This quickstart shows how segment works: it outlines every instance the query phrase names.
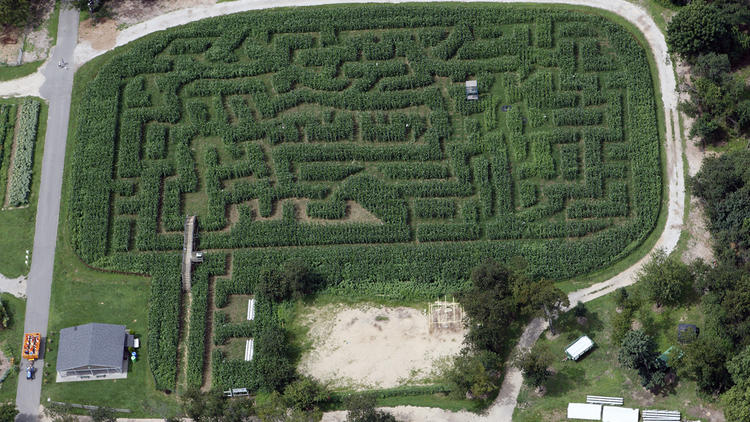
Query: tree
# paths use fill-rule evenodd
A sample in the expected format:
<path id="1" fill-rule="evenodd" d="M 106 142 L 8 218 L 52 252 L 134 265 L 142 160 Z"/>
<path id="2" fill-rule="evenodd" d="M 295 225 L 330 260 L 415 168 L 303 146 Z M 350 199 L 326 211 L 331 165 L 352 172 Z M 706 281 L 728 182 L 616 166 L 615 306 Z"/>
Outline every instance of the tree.
<path id="1" fill-rule="evenodd" d="M 115 412 L 112 408 L 104 407 L 99 407 L 90 411 L 90 416 L 94 422 L 115 422 L 117 419 Z"/>
<path id="2" fill-rule="evenodd" d="M 236 398 L 229 401 L 228 400 L 222 420 L 224 422 L 247 422 L 254 413 L 252 400 L 245 398 Z"/>
<path id="3" fill-rule="evenodd" d="M 729 18 L 717 5 L 700 0 L 695 0 L 678 12 L 669 23 L 667 29 L 667 43 L 671 52 L 678 54 L 686 59 L 691 60 L 700 55 L 712 52 L 719 53 L 730 53 L 737 42 Z"/>
<path id="4" fill-rule="evenodd" d="M 721 400 L 723 407 L 725 417 L 727 422 L 745 422 L 750 420 L 750 387 L 747 387 L 736 385 L 722 395 Z"/>
<path id="5" fill-rule="evenodd" d="M 489 351 L 478 351 L 462 350 L 464 351 L 453 359 L 452 365 L 447 368 L 444 375 L 446 381 L 451 387 L 451 394 L 454 398 L 461 399 L 465 398 L 467 394 L 475 398 L 482 398 L 487 396 L 498 388 L 496 382 L 499 376 L 502 362 L 498 355 Z"/>
<path id="6" fill-rule="evenodd" d="M 709 228 L 715 240 L 714 247 L 720 260 L 737 266 L 750 261 L 750 222 L 748 218 L 750 214 L 750 170 L 750 150 L 730 151 L 718 157 L 709 157 L 705 159 L 700 170 L 692 180 L 692 186 L 696 195 L 704 201 L 707 216 L 709 220 Z"/>
<path id="7" fill-rule="evenodd" d="M 314 410 L 321 402 L 325 401 L 327 397 L 327 393 L 324 388 L 317 381 L 310 377 L 305 376 L 287 385 L 284 391 L 284 400 L 287 406 L 294 409 L 307 411 Z"/>
<path id="8" fill-rule="evenodd" d="M 649 336 L 640 330 L 635 330 L 627 333 L 622 341 L 620 349 L 618 353 L 618 361 L 624 367 L 637 370 L 641 379 L 642 386 L 652 391 L 656 391 L 662 388 L 666 385 L 666 373 L 668 369 L 665 363 L 660 359 L 654 340 Z"/>
<path id="9" fill-rule="evenodd" d="M 297 260 L 291 260 L 286 262 L 279 268 L 265 267 L 261 269 L 261 276 L 256 289 L 257 294 L 266 297 L 270 300 L 275 302 L 279 302 L 291 299 L 300 299 L 306 295 L 313 292 L 318 283 L 316 277 L 310 272 L 308 267 L 303 261 Z"/>
<path id="10" fill-rule="evenodd" d="M 716 83 L 720 83 L 728 77 L 731 70 L 731 66 L 728 55 L 724 54 L 718 54 L 710 51 L 709 53 L 700 55 L 696 58 L 692 68 L 692 73 L 693 77 L 699 77 L 706 78 Z"/>
<path id="11" fill-rule="evenodd" d="M 14 404 L 10 403 L 6 403 L 1 405 L 0 406 L 0 422 L 14 422 L 16 417 L 19 412 L 16 408 Z"/>
<path id="12" fill-rule="evenodd" d="M 374 396 L 365 394 L 353 394 L 345 399 L 345 406 L 347 410 L 347 422 L 397 422 L 396 418 L 391 414 L 376 410 L 375 407 L 376 401 Z"/>
<path id="13" fill-rule="evenodd" d="M 640 330 L 634 330 L 627 333 L 622 341 L 618 354 L 618 360 L 621 365 L 627 368 L 639 370 L 644 367 L 648 367 L 650 361 L 658 358 L 659 354 L 656 350 L 656 344 L 652 338 Z"/>
<path id="14" fill-rule="evenodd" d="M 685 348 L 679 369 L 680 374 L 686 378 L 695 380 L 700 390 L 709 394 L 721 393 L 731 387 L 731 378 L 726 368 L 725 363 L 727 359 L 727 354 L 731 348 L 730 343 L 715 336 L 702 332 L 700 337 L 687 348 Z"/>
<path id="15" fill-rule="evenodd" d="M 515 356 L 512 364 L 519 369 L 523 374 L 526 381 L 532 386 L 538 388 L 544 385 L 551 375 L 551 373 L 548 369 L 554 361 L 554 356 L 548 347 L 537 343 L 532 349 L 522 352 Z"/>
<path id="16" fill-rule="evenodd" d="M 287 417 L 288 412 L 283 399 L 279 393 L 274 390 L 270 395 L 263 400 L 258 400 L 255 405 L 256 412 L 261 421 L 266 422 L 285 422 Z"/>
<path id="17" fill-rule="evenodd" d="M 191 420 L 197 421 L 201 419 L 205 411 L 205 398 L 199 388 L 189 387 L 181 397 L 183 411 Z"/>
<path id="18" fill-rule="evenodd" d="M 549 327 L 552 334 L 556 334 L 555 323 L 561 311 L 569 306 L 569 300 L 567 294 L 555 286 L 552 281 L 543 279 L 541 281 L 534 283 L 532 289 L 536 292 L 534 296 L 536 307 L 542 311 L 544 316 L 549 323 Z"/>
<path id="19" fill-rule="evenodd" d="M 46 417 L 54 422 L 77 422 L 77 417 L 71 414 L 72 408 L 69 404 L 61 404 L 51 403 L 45 407 L 44 412 L 43 412 Z"/>
<path id="20" fill-rule="evenodd" d="M 20 28 L 26 25 L 30 13 L 30 4 L 29 0 L 0 0 L 0 25 L 5 26 L 15 26 Z"/>
<path id="21" fill-rule="evenodd" d="M 527 284 L 526 280 L 522 277 L 493 261 L 489 261 L 482 264 L 473 270 L 471 275 L 472 285 L 468 291 L 458 297 L 469 320 L 467 339 L 477 350 L 488 350 L 498 353 L 505 351 L 508 331 L 507 327 L 514 321 L 518 314 L 518 305 L 513 293 L 517 286 Z"/>
<path id="22" fill-rule="evenodd" d="M 727 362 L 726 367 L 736 385 L 750 386 L 750 346 L 747 347 Z"/>
<path id="23" fill-rule="evenodd" d="M 653 253 L 650 261 L 644 265 L 637 275 L 637 282 L 643 286 L 647 295 L 657 306 L 668 305 L 678 305 L 683 301 L 687 293 L 692 289 L 694 281 L 694 276 L 689 266 L 676 259 L 669 258 L 663 250 L 659 249 Z"/>
<path id="24" fill-rule="evenodd" d="M 295 367 L 290 359 L 289 343 L 286 338 L 286 333 L 275 318 L 268 318 L 255 324 L 256 347 L 256 355 L 254 369 L 261 381 L 261 389 L 268 391 L 280 391 L 295 377 Z"/>

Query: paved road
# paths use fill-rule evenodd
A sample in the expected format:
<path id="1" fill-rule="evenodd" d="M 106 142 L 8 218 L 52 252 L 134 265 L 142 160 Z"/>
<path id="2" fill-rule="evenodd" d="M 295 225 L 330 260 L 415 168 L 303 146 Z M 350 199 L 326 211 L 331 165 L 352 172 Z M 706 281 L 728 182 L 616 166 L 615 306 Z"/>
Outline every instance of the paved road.
<path id="1" fill-rule="evenodd" d="M 43 72 L 46 79 L 40 90 L 41 95 L 49 101 L 49 109 L 46 134 L 33 249 L 33 259 L 28 278 L 25 323 L 25 332 L 39 332 L 46 338 L 48 322 L 51 289 L 57 233 L 66 141 L 74 71 L 70 69 L 61 69 L 57 66 L 61 59 L 71 61 L 77 38 L 79 14 L 77 10 L 63 8 L 60 13 L 57 45 Z M 19 377 L 16 402 L 20 412 L 17 421 L 38 421 L 42 375 L 38 372 L 36 378 L 30 382 L 23 376 Z M 35 363 L 40 372 L 44 366 L 44 360 L 40 360 Z"/>

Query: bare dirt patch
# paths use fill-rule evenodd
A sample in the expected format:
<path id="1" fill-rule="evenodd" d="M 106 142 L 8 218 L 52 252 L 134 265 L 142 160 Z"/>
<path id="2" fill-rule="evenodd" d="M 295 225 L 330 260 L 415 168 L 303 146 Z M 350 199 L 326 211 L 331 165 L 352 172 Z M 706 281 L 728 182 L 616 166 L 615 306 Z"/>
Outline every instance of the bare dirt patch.
<path id="1" fill-rule="evenodd" d="M 116 21 L 111 19 L 102 19 L 95 23 L 91 18 L 80 22 L 78 34 L 79 38 L 79 42 L 88 42 L 92 48 L 96 50 L 107 50 L 114 48 L 118 32 Z"/>
<path id="2" fill-rule="evenodd" d="M 696 259 L 702 259 L 708 263 L 712 263 L 715 259 L 714 252 L 712 248 L 712 240 L 711 235 L 707 228 L 704 206 L 698 198 L 691 197 L 690 212 L 687 221 L 687 226 L 690 236 L 687 247 L 682 257 L 684 262 L 690 262 Z"/>
<path id="3" fill-rule="evenodd" d="M 0 42 L 0 63 L 14 65 L 18 64 L 19 53 L 19 49 L 23 48 L 21 64 L 46 59 L 50 49 L 52 40 L 48 33 L 47 26 L 47 22 L 51 16 L 54 9 L 55 0 L 40 0 L 32 3 L 30 14 L 29 24 L 25 28 L 21 29 L 12 28 L 2 32 L 0 39 L 7 41 Z M 15 43 L 4 43 L 15 39 Z"/>
<path id="4" fill-rule="evenodd" d="M 366 305 L 351 307 L 328 305 L 323 307 L 312 309 L 302 317 L 303 324 L 309 328 L 308 337 L 312 342 L 312 349 L 303 355 L 300 365 L 300 371 L 330 384 L 334 388 L 388 388 L 406 384 L 417 384 L 429 378 L 437 362 L 461 351 L 465 334 L 464 328 L 452 332 L 442 331 L 429 335 L 428 318 L 425 311 L 406 307 L 391 308 Z"/>
<path id="5" fill-rule="evenodd" d="M 198 6 L 215 4 L 217 0 L 120 0 L 122 1 L 112 2 L 109 11 L 118 24 L 132 25 L 175 10 Z"/>

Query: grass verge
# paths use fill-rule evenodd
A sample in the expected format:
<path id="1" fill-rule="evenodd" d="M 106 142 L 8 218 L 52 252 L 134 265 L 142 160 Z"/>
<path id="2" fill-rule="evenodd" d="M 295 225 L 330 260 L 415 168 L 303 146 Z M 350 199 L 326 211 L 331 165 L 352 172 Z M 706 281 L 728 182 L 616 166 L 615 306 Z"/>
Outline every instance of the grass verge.
<path id="1" fill-rule="evenodd" d="M 0 385 L 0 403 L 15 402 L 19 372 L 17 368 L 21 358 L 20 354 L 23 337 L 24 321 L 26 302 L 4 292 L 0 297 L 7 310 L 10 315 L 10 323 L 8 327 L 0 330 L 0 347 L 7 358 L 12 359 L 17 369 L 11 368 L 10 373 Z"/>
<path id="2" fill-rule="evenodd" d="M 35 226 L 36 209 L 38 200 L 44 144 L 48 111 L 48 106 L 43 100 L 39 99 L 42 103 L 39 119 L 39 126 L 34 150 L 32 183 L 28 206 L 14 209 L 0 210 L 0 258 L 0 274 L 12 278 L 27 274 L 30 268 Z M 5 155 L 0 168 L 0 202 L 4 196 L 8 174 L 8 167 L 10 163 L 10 152 L 12 139 L 8 139 L 3 151 Z M 16 103 L 20 106 L 23 98 L 16 98 L 7 100 L 0 100 L 0 103 Z M 28 266 L 25 262 L 27 249 L 30 255 Z"/>
<path id="3" fill-rule="evenodd" d="M 6 81 L 23 77 L 34 73 L 43 64 L 44 60 L 37 60 L 39 61 L 30 62 L 17 66 L 8 66 L 4 65 L 0 66 L 0 81 Z"/>

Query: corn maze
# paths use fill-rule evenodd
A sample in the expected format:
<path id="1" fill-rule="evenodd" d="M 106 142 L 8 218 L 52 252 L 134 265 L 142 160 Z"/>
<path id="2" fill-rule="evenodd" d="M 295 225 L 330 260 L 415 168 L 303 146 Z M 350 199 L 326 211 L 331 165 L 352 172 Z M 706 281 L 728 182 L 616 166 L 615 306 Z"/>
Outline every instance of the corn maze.
<path id="1" fill-rule="evenodd" d="M 79 108 L 71 175 L 72 183 L 69 218 L 73 245 L 80 258 L 94 267 L 153 275 L 149 340 L 150 364 L 161 389 L 174 385 L 179 311 L 179 265 L 185 215 L 198 215 L 197 249 L 208 250 L 208 259 L 195 276 L 188 365 L 188 380 L 198 386 L 203 380 L 208 284 L 212 276 L 217 308 L 232 294 L 251 293 L 261 267 L 301 259 L 326 280 L 325 289 L 335 294 L 434 298 L 463 288 L 472 267 L 489 257 L 501 261 L 522 257 L 531 276 L 565 279 L 606 267 L 631 252 L 656 227 L 662 188 L 654 88 L 646 52 L 626 29 L 602 17 L 563 9 L 429 4 L 400 6 L 376 5 L 261 11 L 210 19 L 151 35 L 111 55 L 88 85 Z M 250 363 L 229 360 L 215 353 L 213 383 L 218 386 L 259 385 L 260 380 L 244 375 Z M 217 317 L 215 331 L 243 336 L 263 329 L 266 304 L 259 303 L 257 326 L 236 327 Z M 466 100 L 466 80 L 478 80 L 479 100 Z M 263 341 L 257 338 L 256 365 L 264 359 Z"/>

